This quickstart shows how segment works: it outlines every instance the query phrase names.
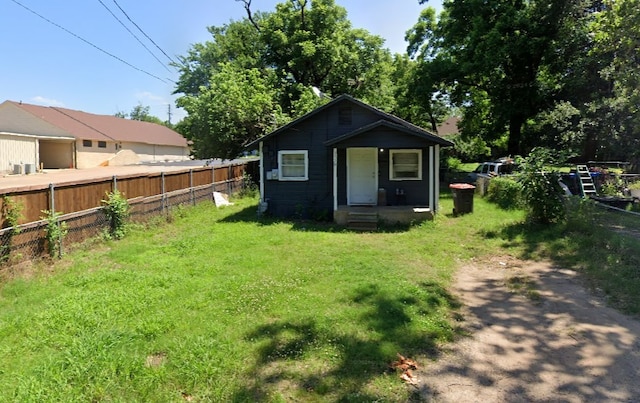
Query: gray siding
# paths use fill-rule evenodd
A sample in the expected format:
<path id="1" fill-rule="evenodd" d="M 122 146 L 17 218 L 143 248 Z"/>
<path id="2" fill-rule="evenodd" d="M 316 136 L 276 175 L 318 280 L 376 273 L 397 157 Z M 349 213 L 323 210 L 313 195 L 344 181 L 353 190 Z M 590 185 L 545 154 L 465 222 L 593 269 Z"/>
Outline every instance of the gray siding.
<path id="1" fill-rule="evenodd" d="M 285 129 L 276 135 L 266 138 L 263 143 L 264 185 L 264 198 L 268 200 L 270 214 L 281 217 L 310 218 L 332 218 L 333 208 L 333 148 L 324 146 L 324 142 L 341 136 L 380 120 L 381 115 L 372 110 L 350 102 L 342 102 L 328 108 Z M 347 204 L 346 187 L 346 147 L 372 147 L 383 148 L 384 152 L 378 153 L 379 173 L 379 187 L 386 189 L 388 204 L 392 205 L 401 202 L 412 205 L 427 206 L 429 198 L 428 145 L 424 139 L 384 127 L 380 127 L 339 143 L 338 150 L 338 204 Z M 408 148 L 422 149 L 423 165 L 422 181 L 389 181 L 389 148 L 396 149 Z M 278 168 L 278 154 L 279 150 L 307 150 L 309 161 L 309 179 L 305 181 L 279 181 L 275 179 L 268 179 L 265 173 Z M 350 124 L 341 119 L 340 109 L 345 105 L 351 106 L 351 115 Z M 405 200 L 397 200 L 395 194 L 396 188 L 404 190 Z"/>

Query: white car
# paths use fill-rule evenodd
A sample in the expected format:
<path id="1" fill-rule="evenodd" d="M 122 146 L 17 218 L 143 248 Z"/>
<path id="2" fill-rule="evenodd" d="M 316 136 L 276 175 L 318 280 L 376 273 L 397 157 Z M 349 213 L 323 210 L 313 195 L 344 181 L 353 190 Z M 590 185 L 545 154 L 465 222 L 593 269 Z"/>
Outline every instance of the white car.
<path id="1" fill-rule="evenodd" d="M 497 161 L 485 162 L 481 164 L 472 172 L 468 174 L 467 179 L 469 183 L 475 183 L 479 177 L 492 177 L 504 175 L 508 175 L 513 173 L 516 166 L 511 159 L 503 159 Z"/>

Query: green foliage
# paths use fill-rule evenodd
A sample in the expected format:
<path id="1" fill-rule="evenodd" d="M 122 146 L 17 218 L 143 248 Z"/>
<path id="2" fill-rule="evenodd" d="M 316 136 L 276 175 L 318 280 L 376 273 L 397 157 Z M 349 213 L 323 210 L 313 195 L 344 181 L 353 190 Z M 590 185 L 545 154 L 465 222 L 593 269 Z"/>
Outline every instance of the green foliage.
<path id="1" fill-rule="evenodd" d="M 631 27 L 638 26 L 619 17 L 627 16 L 629 21 L 637 20 L 637 0 L 603 2 L 599 0 L 524 2 L 481 2 L 474 0 L 458 0 L 443 2 L 444 11 L 436 22 L 434 11 L 424 10 L 414 27 L 408 32 L 409 50 L 421 66 L 415 73 L 420 79 L 428 82 L 462 111 L 461 134 L 465 143 L 478 137 L 493 149 L 491 154 L 524 155 L 534 147 L 559 145 L 589 159 L 615 155 L 615 145 L 624 126 L 628 132 L 630 116 L 639 116 L 629 109 L 624 115 L 618 106 L 627 101 L 611 102 L 611 90 L 614 86 L 613 75 L 607 77 L 607 67 L 613 54 L 619 52 L 618 44 L 623 43 L 626 64 L 624 69 L 611 68 L 617 72 L 638 72 L 634 57 L 636 35 Z M 628 80 L 629 88 L 640 88 L 635 80 Z M 505 137 L 504 150 L 496 150 L 501 144 L 495 142 Z M 627 142 L 628 150 L 637 149 Z"/>
<path id="2" fill-rule="evenodd" d="M 590 53 L 591 57 L 600 60 L 600 75 L 604 78 L 612 91 L 605 94 L 601 99 L 602 109 L 601 113 L 607 113 L 605 122 L 609 125 L 603 128 L 607 156 L 611 156 L 638 161 L 640 144 L 640 114 L 637 109 L 640 104 L 640 65 L 637 60 L 638 48 L 638 37 L 640 37 L 640 15 L 639 10 L 640 4 L 638 0 L 605 0 L 602 9 L 592 26 L 593 30 L 594 43 Z"/>
<path id="3" fill-rule="evenodd" d="M 106 193 L 106 198 L 101 201 L 103 205 L 103 210 L 109 223 L 109 236 L 115 239 L 120 239 L 125 236 L 127 229 L 127 222 L 130 215 L 130 206 L 127 199 L 117 188 L 114 192 Z"/>
<path id="4" fill-rule="evenodd" d="M 0 263 L 7 261 L 11 250 L 11 243 L 14 236 L 20 232 L 20 230 L 17 226 L 22 216 L 21 212 L 23 208 L 23 205 L 7 195 L 2 195 L 2 210 L 0 216 L 0 223 L 2 223 L 1 229 L 7 227 L 12 229 L 6 231 L 2 238 L 2 242 L 0 245 Z"/>
<path id="5" fill-rule="evenodd" d="M 621 177 L 614 175 L 607 175 L 605 180 L 600 187 L 599 192 L 600 195 L 606 196 L 623 197 L 623 191 L 625 187 L 624 182 Z"/>
<path id="6" fill-rule="evenodd" d="M 640 189 L 640 181 L 636 181 L 628 184 L 627 187 L 630 190 L 636 190 Z"/>
<path id="7" fill-rule="evenodd" d="M 246 144 L 258 138 L 276 127 L 280 123 L 286 120 L 277 102 L 277 91 L 259 69 L 239 69 L 230 63 L 219 66 L 219 71 L 213 73 L 209 87 L 203 88 L 198 96 L 184 96 L 178 99 L 178 105 L 184 108 L 189 114 L 184 120 L 180 129 L 186 137 L 193 141 L 197 158 L 219 157 L 224 158 L 235 158 L 240 154 Z"/>
<path id="8" fill-rule="evenodd" d="M 413 390 L 385 371 L 398 352 L 411 357 L 434 356 L 461 332 L 455 319 L 460 302 L 446 290 L 459 258 L 464 260 L 495 250 L 503 240 L 484 239 L 480 248 L 473 246 L 480 230 L 497 231 L 503 224 L 520 221 L 522 213 L 501 211 L 482 199 L 477 214 L 455 219 L 443 216 L 436 221 L 404 231 L 372 233 L 364 237 L 326 223 L 304 222 L 304 231 L 297 223 L 255 218 L 256 199 L 238 199 L 232 207 L 217 209 L 207 202 L 185 209 L 185 215 L 175 218 L 171 225 L 161 224 L 149 230 L 135 229 L 123 240 L 106 248 L 77 249 L 65 256 L 65 261 L 35 272 L 32 277 L 3 283 L 0 301 L 0 330 L 3 352 L 26 352 L 22 354 L 0 354 L 0 401 L 145 401 L 159 402 L 183 400 L 214 401 L 269 401 L 282 394 L 296 401 L 411 401 Z M 451 208 L 451 198 L 442 202 Z M 274 379 L 288 379 L 285 384 Z"/>
<path id="9" fill-rule="evenodd" d="M 61 223 L 59 218 L 62 213 L 49 210 L 42 210 L 43 215 L 40 219 L 46 220 L 45 235 L 48 253 L 50 257 L 62 257 L 62 242 L 68 231 L 68 227 L 67 223 L 63 221 Z"/>
<path id="10" fill-rule="evenodd" d="M 204 44 L 195 44 L 186 56 L 180 58 L 181 75 L 175 92 L 181 94 L 176 103 L 188 112 L 188 117 L 175 128 L 193 142 L 195 156 L 199 158 L 219 157 L 224 158 L 235 158 L 247 143 L 325 103 L 327 99 L 317 97 L 310 89 L 314 86 L 329 95 L 349 94 L 386 111 L 391 111 L 395 105 L 394 86 L 391 80 L 393 66 L 390 52 L 383 48 L 383 39 L 364 30 L 352 28 L 344 9 L 331 0 L 316 0 L 312 2 L 284 2 L 277 5 L 274 13 L 252 13 L 249 2 L 245 2 L 248 18 L 219 27 L 208 28 L 213 38 Z"/>
<path id="11" fill-rule="evenodd" d="M 21 213 L 23 208 L 22 204 L 16 201 L 11 197 L 3 194 L 2 199 L 2 209 L 1 213 L 0 218 L 2 218 L 2 224 L 1 228 L 12 227 L 16 227 L 22 217 Z"/>
<path id="12" fill-rule="evenodd" d="M 560 162 L 561 158 L 554 151 L 543 148 L 534 148 L 529 156 L 518 161 L 520 168 L 518 178 L 522 191 L 522 199 L 527 213 L 527 217 L 530 222 L 544 224 L 561 222 L 565 217 L 564 192 L 559 183 L 560 176 L 558 171 L 547 171 L 548 167 Z"/>
<path id="13" fill-rule="evenodd" d="M 171 123 L 166 122 L 159 118 L 150 114 L 150 106 L 143 106 L 142 104 L 138 104 L 132 109 L 130 113 L 118 112 L 114 115 L 117 117 L 124 118 L 158 124 L 168 126 L 166 127 L 171 127 Z"/>
<path id="14" fill-rule="evenodd" d="M 488 201 L 495 203 L 500 207 L 504 209 L 514 209 L 522 207 L 522 188 L 520 183 L 513 179 L 505 177 L 495 177 L 490 180 L 486 196 Z"/>
<path id="15" fill-rule="evenodd" d="M 453 139 L 455 153 L 465 160 L 468 161 L 479 161 L 486 160 L 491 154 L 492 150 L 482 138 L 478 136 L 465 140 L 464 136 L 457 135 Z"/>
<path id="16" fill-rule="evenodd" d="M 259 196 L 259 187 L 258 185 L 249 174 L 245 172 L 243 175 L 242 183 L 242 187 L 239 192 L 237 196 L 242 198 L 245 197 L 253 198 Z"/>
<path id="17" fill-rule="evenodd" d="M 459 158 L 453 157 L 447 157 L 446 160 L 446 166 L 448 170 L 456 171 L 460 171 L 462 166 L 462 162 Z"/>

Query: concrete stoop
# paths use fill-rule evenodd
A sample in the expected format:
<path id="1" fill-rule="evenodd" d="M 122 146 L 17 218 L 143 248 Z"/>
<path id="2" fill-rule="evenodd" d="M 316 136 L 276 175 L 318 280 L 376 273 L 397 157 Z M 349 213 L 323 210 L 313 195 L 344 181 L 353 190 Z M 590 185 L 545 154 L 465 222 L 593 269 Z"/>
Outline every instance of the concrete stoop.
<path id="1" fill-rule="evenodd" d="M 377 212 L 349 212 L 347 222 L 347 228 L 352 230 L 365 231 L 376 231 L 378 228 L 378 216 Z"/>

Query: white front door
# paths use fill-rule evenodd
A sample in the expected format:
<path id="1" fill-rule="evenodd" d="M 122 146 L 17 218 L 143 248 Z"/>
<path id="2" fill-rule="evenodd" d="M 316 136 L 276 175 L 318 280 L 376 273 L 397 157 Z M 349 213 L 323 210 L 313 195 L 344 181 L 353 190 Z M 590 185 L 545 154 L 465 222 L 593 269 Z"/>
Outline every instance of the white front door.
<path id="1" fill-rule="evenodd" d="M 348 205 L 377 205 L 378 170 L 377 148 L 347 148 L 347 201 Z"/>

